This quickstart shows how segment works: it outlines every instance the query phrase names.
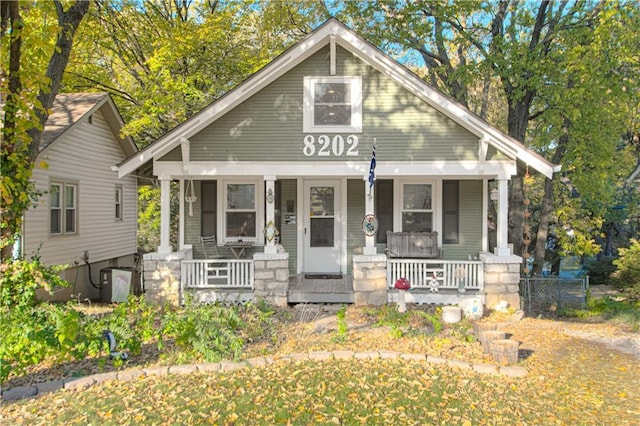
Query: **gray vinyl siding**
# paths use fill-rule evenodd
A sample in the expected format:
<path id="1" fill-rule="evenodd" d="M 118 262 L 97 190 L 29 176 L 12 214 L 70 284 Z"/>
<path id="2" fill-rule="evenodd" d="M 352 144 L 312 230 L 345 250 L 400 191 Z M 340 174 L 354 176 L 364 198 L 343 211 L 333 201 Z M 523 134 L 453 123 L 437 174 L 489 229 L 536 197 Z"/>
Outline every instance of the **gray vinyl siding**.
<path id="1" fill-rule="evenodd" d="M 481 180 L 459 180 L 459 244 L 447 244 L 443 245 L 445 259 L 468 259 L 468 255 L 477 256 L 482 249 L 482 205 L 483 183 Z"/>
<path id="2" fill-rule="evenodd" d="M 43 262 L 50 265 L 82 263 L 85 251 L 89 251 L 89 259 L 91 263 L 123 257 L 137 252 L 136 232 L 137 228 L 137 179 L 131 175 L 120 180 L 111 167 L 121 162 L 125 156 L 100 110 L 93 113 L 93 125 L 84 120 L 78 123 L 49 146 L 37 159 L 48 164 L 47 168 L 36 167 L 33 172 L 33 180 L 37 189 L 44 194 L 37 200 L 37 206 L 25 212 L 24 231 L 24 253 L 28 258 L 40 248 L 39 253 Z M 73 183 L 77 185 L 77 228 L 75 234 L 63 235 L 50 235 L 49 187 L 51 182 Z M 123 189 L 123 220 L 115 220 L 115 185 L 121 185 Z"/>
<path id="3" fill-rule="evenodd" d="M 185 209 L 184 244 L 192 244 L 193 248 L 193 255 L 195 259 L 201 259 L 205 257 L 202 248 L 201 243 L 199 239 L 201 234 L 201 226 L 202 198 L 203 200 L 201 181 L 194 181 L 194 189 L 196 196 L 196 202 L 192 203 L 193 212 L 193 216 L 189 215 L 188 203 L 185 203 Z M 187 182 L 185 183 L 185 191 L 186 189 Z"/>
<path id="4" fill-rule="evenodd" d="M 351 274 L 352 270 L 354 249 L 362 248 L 365 244 L 365 237 L 362 228 L 362 220 L 365 214 L 365 185 L 363 179 L 349 179 L 347 182 L 347 273 Z"/>
<path id="5" fill-rule="evenodd" d="M 303 154 L 303 80 L 305 76 L 329 76 L 328 46 L 299 65 L 196 135 L 190 137 L 191 157 L 192 161 L 287 161 L 306 162 L 329 161 L 368 161 L 373 137 L 377 138 L 377 154 L 380 161 L 476 160 L 478 151 L 478 137 L 469 132 L 343 49 L 337 48 L 337 75 L 362 75 L 363 105 L 363 132 L 359 135 L 359 157 L 322 157 L 314 156 L 308 157 Z M 164 159 L 173 160 L 177 158 L 177 153 L 173 152 Z M 345 139 L 348 133 L 341 134 Z"/>
<path id="6" fill-rule="evenodd" d="M 289 273 L 294 276 L 297 271 L 297 224 L 301 218 L 297 214 L 298 210 L 297 189 L 297 181 L 293 179 L 280 180 L 281 190 L 281 198 L 278 207 L 281 213 L 280 238 L 280 243 L 289 255 Z M 285 218 L 287 214 L 293 214 L 297 219 L 295 224 L 286 224 Z M 294 204 L 293 213 L 287 213 L 286 201 L 293 201 Z"/>

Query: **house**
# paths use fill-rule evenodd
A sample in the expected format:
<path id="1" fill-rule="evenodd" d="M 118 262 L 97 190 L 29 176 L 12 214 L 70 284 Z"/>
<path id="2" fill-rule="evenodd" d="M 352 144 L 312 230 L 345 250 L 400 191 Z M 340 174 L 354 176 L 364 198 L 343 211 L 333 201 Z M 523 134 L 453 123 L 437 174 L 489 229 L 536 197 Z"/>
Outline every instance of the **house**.
<path id="1" fill-rule="evenodd" d="M 512 253 L 507 242 L 508 180 L 526 167 L 550 178 L 559 168 L 466 110 L 333 18 L 228 93 L 118 166 L 120 178 L 151 167 L 161 186 L 161 241 L 157 251 L 144 256 L 145 293 L 151 300 L 180 302 L 187 291 L 204 301 L 261 298 L 278 305 L 302 302 L 381 304 L 396 299 L 395 280 L 407 277 L 414 290 L 408 297 L 415 302 L 460 303 L 465 298 L 479 298 L 490 307 L 502 301 L 519 307 L 518 284 L 521 258 Z M 175 248 L 169 244 L 170 183 L 177 180 L 180 188 L 179 240 Z M 497 247 L 489 247 L 487 213 L 490 202 L 498 205 Z M 201 244 L 202 237 L 216 236 L 213 251 Z"/>
<path id="2" fill-rule="evenodd" d="M 137 149 L 131 138 L 121 136 L 122 120 L 110 96 L 106 93 L 58 94 L 43 131 L 40 150 L 32 176 L 36 189 L 42 193 L 35 206 L 29 209 L 24 216 L 21 244 L 22 254 L 27 258 L 37 254 L 45 265 L 69 265 L 62 275 L 72 286 L 67 289 L 57 289 L 54 296 L 55 300 L 68 300 L 71 295 L 92 299 L 100 298 L 100 287 L 105 278 L 101 272 L 107 268 L 118 267 L 125 271 L 134 266 L 137 253 L 136 231 L 137 227 L 137 178 L 131 175 L 121 178 L 112 166 L 133 155 Z M 123 276 L 131 278 L 133 270 Z"/>

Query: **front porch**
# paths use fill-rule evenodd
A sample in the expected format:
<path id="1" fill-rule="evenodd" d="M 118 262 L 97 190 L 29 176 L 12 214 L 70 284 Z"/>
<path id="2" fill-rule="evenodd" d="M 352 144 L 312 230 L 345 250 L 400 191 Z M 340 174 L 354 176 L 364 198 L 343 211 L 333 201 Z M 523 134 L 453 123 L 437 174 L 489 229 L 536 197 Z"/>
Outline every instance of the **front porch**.
<path id="1" fill-rule="evenodd" d="M 353 296 L 359 291 L 354 291 L 354 278 L 352 274 L 302 274 L 288 275 L 285 281 L 282 272 L 287 269 L 280 259 L 261 259 L 259 255 L 257 259 L 211 259 L 181 260 L 180 267 L 179 301 L 183 304 L 187 294 L 191 294 L 196 301 L 204 303 L 220 302 L 227 303 L 242 303 L 259 298 L 268 298 L 276 293 L 280 295 L 279 304 L 314 303 L 329 303 L 362 304 Z M 380 303 L 397 301 L 397 291 L 393 288 L 397 278 L 404 277 L 410 281 L 412 288 L 408 296 L 409 303 L 446 305 L 460 304 L 461 300 L 484 295 L 484 273 L 483 262 L 436 259 L 405 259 L 391 258 L 381 255 L 378 271 L 372 272 L 383 279 L 382 287 L 378 293 Z M 372 275 L 371 269 L 367 274 Z"/>

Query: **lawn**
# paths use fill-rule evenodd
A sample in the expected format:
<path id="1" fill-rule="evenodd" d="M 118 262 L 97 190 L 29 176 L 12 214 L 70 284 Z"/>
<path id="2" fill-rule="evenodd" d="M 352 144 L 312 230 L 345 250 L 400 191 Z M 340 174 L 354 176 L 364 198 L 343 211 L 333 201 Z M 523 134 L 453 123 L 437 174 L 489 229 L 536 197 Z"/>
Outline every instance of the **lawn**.
<path id="1" fill-rule="evenodd" d="M 521 358 L 518 363 L 529 371 L 521 378 L 489 375 L 443 365 L 396 359 L 332 359 L 324 361 L 281 361 L 265 367 L 253 367 L 235 371 L 146 377 L 128 382 L 109 382 L 80 391 L 58 391 L 33 399 L 4 404 L 1 410 L 3 423 L 10 424 L 237 424 L 368 424 L 536 424 L 635 425 L 640 421 L 640 360 L 632 345 L 629 353 L 611 349 L 616 345 L 639 336 L 624 324 L 608 322 L 596 323 L 528 318 L 514 323 L 505 317 L 494 316 L 488 319 L 499 321 L 504 330 L 521 343 Z M 284 315 L 269 339 L 258 339 L 246 344 L 243 356 L 279 356 L 316 350 L 346 350 L 363 351 L 384 350 L 435 355 L 472 362 L 493 362 L 468 335 L 469 322 L 444 326 L 436 332 L 433 321 L 425 321 L 425 314 L 401 316 L 386 308 L 374 313 L 362 308 L 350 307 L 346 310 L 313 316 L 299 311 Z M 174 353 L 162 362 L 175 361 L 180 354 Z"/>

